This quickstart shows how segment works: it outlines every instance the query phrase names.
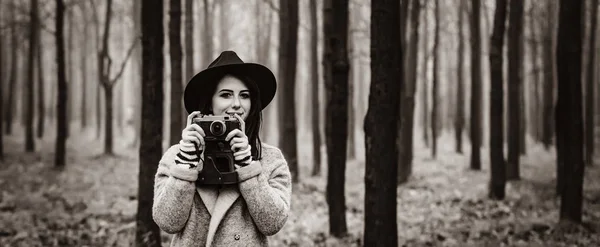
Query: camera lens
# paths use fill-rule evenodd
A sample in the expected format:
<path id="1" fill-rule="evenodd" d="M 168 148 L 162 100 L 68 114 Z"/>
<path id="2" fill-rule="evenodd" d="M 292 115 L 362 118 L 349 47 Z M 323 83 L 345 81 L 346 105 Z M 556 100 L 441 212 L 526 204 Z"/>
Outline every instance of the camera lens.
<path id="1" fill-rule="evenodd" d="M 211 133 L 216 136 L 220 136 L 224 134 L 226 129 L 225 123 L 221 121 L 215 121 L 211 123 L 210 128 Z"/>

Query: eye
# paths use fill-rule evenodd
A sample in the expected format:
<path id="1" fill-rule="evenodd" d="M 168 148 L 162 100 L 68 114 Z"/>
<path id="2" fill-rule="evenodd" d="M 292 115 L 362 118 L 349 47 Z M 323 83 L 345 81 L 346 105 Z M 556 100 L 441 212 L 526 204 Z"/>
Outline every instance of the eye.
<path id="1" fill-rule="evenodd" d="M 241 92 L 240 97 L 244 99 L 249 99 L 250 97 L 250 93 L 242 93 Z"/>
<path id="2" fill-rule="evenodd" d="M 219 97 L 228 98 L 232 96 L 232 93 L 228 92 L 223 92 L 219 95 L 221 96 Z"/>

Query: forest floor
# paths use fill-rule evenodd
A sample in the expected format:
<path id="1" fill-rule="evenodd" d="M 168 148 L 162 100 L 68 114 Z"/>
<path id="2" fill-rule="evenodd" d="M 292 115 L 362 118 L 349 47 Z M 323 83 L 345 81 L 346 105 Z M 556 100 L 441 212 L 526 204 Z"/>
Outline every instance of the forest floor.
<path id="1" fill-rule="evenodd" d="M 468 170 L 470 147 L 466 142 L 463 155 L 454 152 L 454 141 L 447 135 L 439 139 L 439 152 L 436 159 L 432 159 L 430 151 L 419 142 L 415 143 L 414 173 L 409 182 L 399 187 L 397 199 L 398 205 L 397 217 L 399 246 L 600 246 L 600 163 L 587 167 L 584 187 L 583 224 L 579 226 L 558 224 L 560 200 L 555 197 L 555 154 L 553 150 L 545 151 L 541 145 L 529 143 L 527 153 L 521 159 L 521 180 L 508 183 L 506 200 L 496 201 L 487 199 L 487 184 L 489 180 L 488 149 L 482 149 L 482 171 Z M 115 144 L 116 156 L 101 156 L 103 142 L 95 140 L 95 133 L 75 134 L 69 139 L 67 165 L 63 172 L 53 169 L 54 140 L 50 137 L 37 142 L 37 153 L 24 153 L 23 134 L 5 137 L 5 159 L 0 166 L 0 246 L 130 246 L 134 238 L 137 197 L 138 151 L 117 140 Z M 348 235 L 340 240 L 328 234 L 328 211 L 325 199 L 326 169 L 320 177 L 310 177 L 311 157 L 310 138 L 301 138 L 299 149 L 301 164 L 301 182 L 293 187 L 292 212 L 285 227 L 270 239 L 272 246 L 360 246 L 364 224 L 364 154 L 357 154 L 359 158 L 348 162 L 346 173 L 346 195 Z M 171 237 L 163 232 L 162 244 L 167 247 Z"/>

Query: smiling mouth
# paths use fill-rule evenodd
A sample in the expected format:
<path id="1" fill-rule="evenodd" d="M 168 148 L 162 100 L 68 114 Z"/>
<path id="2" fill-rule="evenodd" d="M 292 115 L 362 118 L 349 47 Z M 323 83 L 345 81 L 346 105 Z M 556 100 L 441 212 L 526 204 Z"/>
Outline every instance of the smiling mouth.
<path id="1" fill-rule="evenodd" d="M 233 117 L 235 115 L 242 116 L 242 113 L 234 112 L 236 113 L 229 112 L 227 112 L 225 113 Z"/>

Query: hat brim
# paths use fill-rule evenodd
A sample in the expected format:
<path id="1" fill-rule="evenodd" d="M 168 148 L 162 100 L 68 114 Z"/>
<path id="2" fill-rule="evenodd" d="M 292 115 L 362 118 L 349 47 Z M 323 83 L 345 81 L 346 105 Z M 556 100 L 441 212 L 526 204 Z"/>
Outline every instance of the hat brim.
<path id="1" fill-rule="evenodd" d="M 192 111 L 197 111 L 200 105 L 201 97 L 209 97 L 205 94 L 214 93 L 212 92 L 206 92 L 207 85 L 210 83 L 217 83 L 225 75 L 229 72 L 233 72 L 237 74 L 242 74 L 251 78 L 256 84 L 260 93 L 261 110 L 265 108 L 274 98 L 277 87 L 276 79 L 273 73 L 266 67 L 262 65 L 254 63 L 245 63 L 241 64 L 231 64 L 213 67 L 203 70 L 190 79 L 184 91 L 184 106 L 189 115 Z"/>

